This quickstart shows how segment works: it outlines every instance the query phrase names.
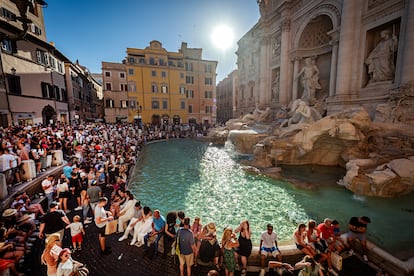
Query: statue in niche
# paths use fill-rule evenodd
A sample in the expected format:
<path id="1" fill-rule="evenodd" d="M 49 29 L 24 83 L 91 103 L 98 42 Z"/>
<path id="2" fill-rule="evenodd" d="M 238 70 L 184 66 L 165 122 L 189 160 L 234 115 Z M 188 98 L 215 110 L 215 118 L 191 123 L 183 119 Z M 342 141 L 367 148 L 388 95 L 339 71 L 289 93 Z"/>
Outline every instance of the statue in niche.
<path id="1" fill-rule="evenodd" d="M 371 52 L 365 62 L 368 65 L 369 83 L 384 81 L 393 80 L 394 76 L 395 67 L 394 66 L 394 55 L 397 50 L 398 41 L 396 36 L 391 34 L 390 30 L 382 30 L 381 33 L 381 40 Z"/>
<path id="2" fill-rule="evenodd" d="M 295 78 L 295 82 L 300 76 L 302 76 L 301 81 L 302 79 L 302 85 L 304 89 L 303 94 L 301 98 L 308 104 L 312 104 L 316 101 L 315 97 L 316 89 L 321 89 L 321 85 L 319 83 L 319 70 L 314 59 L 309 58 L 309 57 L 305 59 L 305 64 L 301 70 Z"/>
<path id="3" fill-rule="evenodd" d="M 280 76 L 278 71 L 276 71 L 275 77 L 273 82 L 272 85 L 272 98 L 277 100 L 278 102 L 279 98 L 279 84 Z"/>
<path id="4" fill-rule="evenodd" d="M 273 43 L 272 46 L 272 50 L 273 56 L 278 56 L 281 44 L 280 42 L 280 38 L 275 38 Z"/>
<path id="5" fill-rule="evenodd" d="M 321 117 L 320 113 L 315 109 L 316 108 L 310 107 L 308 105 L 304 100 L 300 99 L 296 99 L 292 104 L 290 113 L 291 117 L 282 122 L 279 128 L 285 127 L 285 126 L 289 127 L 291 124 L 308 123 L 308 124 L 313 123 L 318 120 L 322 118 Z"/>

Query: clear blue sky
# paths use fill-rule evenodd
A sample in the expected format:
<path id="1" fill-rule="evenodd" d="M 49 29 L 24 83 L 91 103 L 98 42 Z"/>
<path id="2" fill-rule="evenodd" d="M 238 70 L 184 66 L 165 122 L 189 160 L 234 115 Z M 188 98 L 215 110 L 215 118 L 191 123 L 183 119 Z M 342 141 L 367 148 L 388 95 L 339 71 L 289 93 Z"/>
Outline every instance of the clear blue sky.
<path id="1" fill-rule="evenodd" d="M 112 62 L 121 62 L 125 57 L 127 48 L 146 48 L 151 40 L 159 40 L 167 51 L 177 52 L 183 42 L 187 42 L 189 48 L 203 48 L 203 59 L 218 61 L 217 80 L 221 80 L 236 67 L 236 59 L 237 41 L 251 28 L 256 24 L 260 16 L 256 0 L 112 0 L 45 0 L 48 4 L 44 11 L 47 41 L 54 42 L 56 47 L 73 62 L 77 60 L 94 73 L 101 73 L 101 61 Z M 226 25 L 232 29 L 234 34 L 234 45 L 225 50 L 220 49 L 215 46 L 211 38 L 214 28 L 222 24 Z"/>

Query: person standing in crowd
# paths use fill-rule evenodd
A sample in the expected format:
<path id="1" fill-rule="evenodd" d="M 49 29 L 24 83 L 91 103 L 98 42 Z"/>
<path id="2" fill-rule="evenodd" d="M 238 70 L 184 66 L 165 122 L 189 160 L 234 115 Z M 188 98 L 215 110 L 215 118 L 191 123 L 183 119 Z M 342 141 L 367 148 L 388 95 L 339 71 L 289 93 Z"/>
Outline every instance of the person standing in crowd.
<path id="1" fill-rule="evenodd" d="M 272 224 L 267 224 L 267 231 L 264 231 L 261 235 L 261 237 L 259 249 L 259 253 L 261 257 L 261 269 L 260 276 L 264 276 L 265 274 L 265 267 L 266 259 L 269 255 L 276 259 L 280 262 L 282 261 L 281 254 L 280 250 L 278 249 L 277 242 L 277 236 L 275 232 L 273 232 L 273 228 Z"/>
<path id="2" fill-rule="evenodd" d="M 226 276 L 233 276 L 236 269 L 235 248 L 239 247 L 239 243 L 236 237 L 236 236 L 235 232 L 234 234 L 231 228 L 226 228 L 223 233 L 221 244 L 222 248 L 223 256 L 225 267 L 225 272 Z"/>
<path id="3" fill-rule="evenodd" d="M 56 202 L 52 202 L 49 207 L 49 211 L 42 217 L 41 222 L 39 229 L 39 237 L 42 238 L 45 236 L 48 237 L 54 233 L 58 233 L 61 241 L 63 239 L 64 235 L 65 224 L 67 225 L 71 223 L 64 212 L 58 209 L 59 204 Z"/>
<path id="4" fill-rule="evenodd" d="M 45 248 L 41 256 L 41 263 L 47 266 L 47 276 L 56 276 L 57 272 L 58 259 L 58 255 L 54 255 L 52 248 L 57 247 L 57 248 L 61 248 L 62 246 L 62 242 L 61 242 L 59 234 L 51 234 L 46 240 L 45 244 Z"/>
<path id="5" fill-rule="evenodd" d="M 352 255 L 354 251 L 355 246 L 354 245 L 355 240 L 357 239 L 361 242 L 363 251 L 363 258 L 365 262 L 368 262 L 367 251 L 366 233 L 368 225 L 371 221 L 369 217 L 365 216 L 361 216 L 363 217 L 351 217 L 350 221 L 349 222 L 349 230 L 347 234 L 347 239 L 351 249 L 350 248 L 349 254 Z"/>
<path id="6" fill-rule="evenodd" d="M 54 199 L 54 176 L 52 175 L 48 175 L 48 177 L 42 181 L 41 185 L 46 197 L 48 201 L 48 206 L 50 206 Z"/>
<path id="7" fill-rule="evenodd" d="M 108 199 L 105 197 L 101 197 L 99 200 L 98 204 L 95 209 L 95 223 L 98 229 L 98 233 L 100 249 L 101 254 L 102 254 L 106 255 L 111 253 L 112 252 L 108 249 L 110 248 L 106 248 L 105 235 L 105 228 L 108 221 L 113 220 L 112 212 L 104 210 L 104 206 L 108 203 Z"/>
<path id="8" fill-rule="evenodd" d="M 235 229 L 235 233 L 236 233 L 240 232 L 238 240 L 239 242 L 239 249 L 236 253 L 241 256 L 240 257 L 242 266 L 241 275 L 245 276 L 247 272 L 247 259 L 251 254 L 252 249 L 251 234 L 252 234 L 248 220 L 245 220 L 240 223 L 239 227 Z"/>
<path id="9" fill-rule="evenodd" d="M 193 234 L 190 229 L 190 217 L 185 217 L 183 221 L 183 227 L 178 230 L 177 235 L 177 241 L 180 252 L 179 256 L 180 268 L 180 276 L 184 276 L 185 266 L 187 271 L 187 276 L 191 276 L 191 268 L 194 263 L 194 253 L 196 249 L 195 242 Z"/>

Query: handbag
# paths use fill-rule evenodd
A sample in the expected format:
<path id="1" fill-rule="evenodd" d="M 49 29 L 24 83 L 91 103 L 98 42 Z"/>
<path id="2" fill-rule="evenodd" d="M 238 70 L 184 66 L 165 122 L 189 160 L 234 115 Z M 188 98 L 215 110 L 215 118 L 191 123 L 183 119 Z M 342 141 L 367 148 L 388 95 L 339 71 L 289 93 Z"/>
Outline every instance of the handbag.
<path id="1" fill-rule="evenodd" d="M 342 267 L 342 257 L 338 254 L 334 252 L 331 252 L 331 261 L 332 265 L 337 271 L 341 271 Z"/>
<path id="2" fill-rule="evenodd" d="M 107 222 L 105 228 L 106 226 L 105 231 L 105 235 L 109 235 L 115 233 L 117 230 L 118 220 L 116 219 L 112 220 Z"/>
<path id="3" fill-rule="evenodd" d="M 74 260 L 73 262 L 74 266 L 73 273 L 74 271 L 74 275 L 79 276 L 85 276 L 89 275 L 89 271 L 85 264 L 79 262 Z"/>
<path id="4" fill-rule="evenodd" d="M 180 229 L 178 232 L 177 238 L 175 242 L 176 242 L 175 249 L 175 255 L 180 256 L 180 252 L 179 243 Z"/>

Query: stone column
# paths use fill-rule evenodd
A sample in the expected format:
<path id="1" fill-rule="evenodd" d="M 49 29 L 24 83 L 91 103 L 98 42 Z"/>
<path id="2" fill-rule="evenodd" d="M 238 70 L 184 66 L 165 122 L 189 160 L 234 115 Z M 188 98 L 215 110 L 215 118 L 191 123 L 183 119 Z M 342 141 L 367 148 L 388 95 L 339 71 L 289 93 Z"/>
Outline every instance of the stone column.
<path id="1" fill-rule="evenodd" d="M 289 51 L 290 29 L 290 21 L 286 16 L 280 23 L 281 32 L 282 30 L 281 37 L 281 41 L 280 64 L 280 97 L 279 97 L 281 104 L 288 105 L 291 99 L 289 88 L 290 79 L 289 78 L 289 67 L 290 69 L 289 62 L 290 64 L 289 55 Z"/>
<path id="2" fill-rule="evenodd" d="M 293 74 L 293 78 L 292 95 L 292 100 L 294 100 L 298 98 L 298 90 L 299 78 L 296 78 L 299 71 L 299 62 L 300 58 L 298 57 L 294 57 L 292 61 L 294 62 Z"/>
<path id="3" fill-rule="evenodd" d="M 339 38 L 339 34 L 338 30 L 334 30 L 334 31 L 328 33 L 328 35 L 330 35 L 332 39 L 330 43 L 332 46 L 331 64 L 330 73 L 329 94 L 330 97 L 334 96 L 336 91 L 335 92 L 336 87 L 337 71 L 338 48 Z"/>
<path id="4" fill-rule="evenodd" d="M 395 73 L 396 77 L 396 83 L 400 83 L 403 84 L 414 80 L 413 74 L 414 72 L 414 56 L 412 53 L 412 49 L 414 49 L 414 15 L 414 5 L 413 1 L 406 1 L 404 11 L 402 18 L 402 28 L 400 32 L 401 35 L 399 43 L 405 46 L 401 47 L 398 47 L 401 52 L 399 50 L 397 60 L 397 66 L 401 60 L 401 67 L 397 68 Z"/>
<path id="5" fill-rule="evenodd" d="M 270 99 L 271 87 L 269 74 L 270 54 L 269 56 L 270 50 L 270 38 L 267 36 L 265 36 L 261 39 L 260 48 L 259 74 L 259 79 L 258 88 L 259 86 L 258 97 L 259 97 L 258 101 L 261 108 L 268 107 L 270 104 Z"/>
<path id="6" fill-rule="evenodd" d="M 353 62 L 357 56 L 355 47 L 356 39 L 356 34 L 357 26 L 356 22 L 359 21 L 356 17 L 359 14 L 356 9 L 361 9 L 360 2 L 359 0 L 347 0 L 343 1 L 343 5 L 340 34 L 340 42 L 338 52 L 338 59 L 337 64 L 341 64 L 338 68 L 336 82 L 336 96 L 345 95 L 350 93 L 353 71 Z"/>

